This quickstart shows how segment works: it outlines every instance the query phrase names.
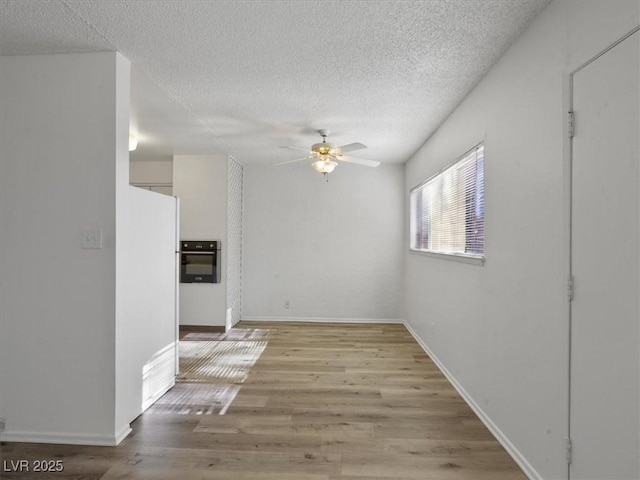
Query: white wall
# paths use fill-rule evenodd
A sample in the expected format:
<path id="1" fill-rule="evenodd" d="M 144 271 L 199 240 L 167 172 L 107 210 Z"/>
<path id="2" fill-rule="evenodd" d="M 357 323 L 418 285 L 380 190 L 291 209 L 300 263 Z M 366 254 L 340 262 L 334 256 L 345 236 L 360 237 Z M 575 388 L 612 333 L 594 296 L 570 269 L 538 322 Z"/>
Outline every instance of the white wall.
<path id="1" fill-rule="evenodd" d="M 118 298 L 116 337 L 116 425 L 126 426 L 174 384 L 176 327 L 175 323 L 176 247 L 176 202 L 174 198 L 125 185 L 126 189 L 122 192 L 126 208 L 118 210 L 117 290 Z"/>
<path id="2" fill-rule="evenodd" d="M 330 176 L 328 183 L 305 162 L 280 167 L 244 166 L 243 251 L 243 318 L 362 319 L 402 319 L 403 223 L 403 167 L 399 165 L 370 168 L 341 163 Z M 283 308 L 285 300 L 290 301 L 290 309 Z"/>
<path id="3" fill-rule="evenodd" d="M 128 62 L 115 52 L 91 54 L 0 57 L 0 249 L 0 417 L 7 419 L 3 439 L 84 443 L 116 443 L 123 432 L 114 426 L 115 394 L 116 157 L 127 158 L 128 111 L 122 111 L 123 97 L 128 97 Z M 81 232 L 86 228 L 102 230 L 102 249 L 81 249 Z"/>
<path id="4" fill-rule="evenodd" d="M 567 256 L 565 202 L 566 163 L 565 114 L 567 107 L 567 73 L 639 24 L 638 2 L 613 2 L 559 1 L 549 6 L 406 166 L 404 211 L 408 212 L 408 191 L 477 143 L 485 140 L 486 264 L 480 267 L 406 253 L 406 316 L 408 323 L 502 436 L 532 478 L 567 478 L 564 439 L 567 435 L 568 349 L 568 306 L 566 296 Z M 405 235 L 405 252 L 409 242 Z"/>
<path id="5" fill-rule="evenodd" d="M 173 190 L 172 186 L 173 180 L 173 157 L 163 158 L 156 160 L 147 159 L 143 160 L 135 160 L 135 152 L 130 152 L 129 175 L 131 184 L 145 189 L 166 195 L 173 196 Z"/>
<path id="6" fill-rule="evenodd" d="M 228 156 L 192 156 L 174 156 L 173 167 L 173 194 L 180 198 L 180 234 L 182 240 L 222 240 L 221 282 L 216 284 L 180 284 L 180 325 L 195 325 L 224 326 L 226 317 L 227 211 L 227 170 Z"/>
<path id="7" fill-rule="evenodd" d="M 130 184 L 166 184 L 171 185 L 173 181 L 173 167 L 172 156 L 167 160 L 142 160 L 136 161 L 132 160 L 129 164 L 130 168 Z"/>

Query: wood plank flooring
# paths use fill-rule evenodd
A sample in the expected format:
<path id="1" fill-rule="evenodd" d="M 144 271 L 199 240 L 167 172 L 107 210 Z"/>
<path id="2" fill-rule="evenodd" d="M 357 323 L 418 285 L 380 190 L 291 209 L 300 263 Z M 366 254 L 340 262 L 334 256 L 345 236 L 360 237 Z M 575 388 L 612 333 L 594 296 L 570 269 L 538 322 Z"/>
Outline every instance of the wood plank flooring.
<path id="1" fill-rule="evenodd" d="M 177 386 L 132 424 L 133 432 L 119 447 L 88 447 L 11 443 L 0 446 L 0 460 L 62 459 L 66 470 L 61 474 L 23 474 L 0 471 L 0 478 L 60 478 L 96 480 L 134 479 L 359 480 L 403 479 L 442 480 L 518 480 L 527 478 L 465 403 L 402 325 L 381 325 L 266 322 L 242 322 L 228 334 L 186 330 L 182 332 L 181 374 Z"/>

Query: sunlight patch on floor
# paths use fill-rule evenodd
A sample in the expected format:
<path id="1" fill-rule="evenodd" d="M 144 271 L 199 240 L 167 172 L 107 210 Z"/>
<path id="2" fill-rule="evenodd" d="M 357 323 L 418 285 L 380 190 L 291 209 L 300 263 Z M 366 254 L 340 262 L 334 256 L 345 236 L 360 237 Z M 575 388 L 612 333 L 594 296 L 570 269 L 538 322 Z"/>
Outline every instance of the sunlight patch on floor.
<path id="1" fill-rule="evenodd" d="M 267 341 L 226 341 L 181 341 L 179 345 L 180 369 L 179 381 L 203 382 L 223 380 L 235 383 L 243 383 L 251 367 L 255 364 L 267 345 Z"/>
<path id="2" fill-rule="evenodd" d="M 179 343 L 180 373 L 176 379 L 176 385 L 155 403 L 148 411 L 152 413 L 166 413 L 190 415 L 224 415 L 237 396 L 250 370 L 256 363 L 267 346 L 268 329 L 233 329 L 226 333 L 194 332 L 186 334 Z"/>
<path id="3" fill-rule="evenodd" d="M 223 415 L 236 397 L 240 389 L 240 385 L 223 385 L 196 383 L 177 383 L 174 387 L 156 402 L 149 410 L 149 412 L 156 413 L 166 413 L 188 415 L 212 415 L 216 414 Z"/>

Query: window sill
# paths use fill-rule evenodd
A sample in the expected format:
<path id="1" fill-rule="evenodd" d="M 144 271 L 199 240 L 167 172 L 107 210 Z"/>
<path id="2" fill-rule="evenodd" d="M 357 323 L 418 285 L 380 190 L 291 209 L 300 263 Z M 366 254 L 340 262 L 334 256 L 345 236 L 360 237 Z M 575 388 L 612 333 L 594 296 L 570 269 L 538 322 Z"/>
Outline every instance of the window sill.
<path id="1" fill-rule="evenodd" d="M 485 261 L 485 256 L 472 256 L 453 254 L 448 254 L 431 252 L 411 249 L 409 249 L 409 253 L 411 254 L 436 258 L 444 260 L 452 261 L 476 265 L 483 266 Z"/>

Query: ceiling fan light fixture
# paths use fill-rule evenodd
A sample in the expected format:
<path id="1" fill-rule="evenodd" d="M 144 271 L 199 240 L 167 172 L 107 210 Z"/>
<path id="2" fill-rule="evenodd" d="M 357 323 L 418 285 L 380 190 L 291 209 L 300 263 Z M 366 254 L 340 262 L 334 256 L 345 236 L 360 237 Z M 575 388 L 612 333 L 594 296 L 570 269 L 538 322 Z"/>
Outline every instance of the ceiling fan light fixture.
<path id="1" fill-rule="evenodd" d="M 323 174 L 328 180 L 328 174 L 332 172 L 338 164 L 337 160 L 372 167 L 377 167 L 380 162 L 371 160 L 360 159 L 352 157 L 342 157 L 343 153 L 368 148 L 364 144 L 357 142 L 339 146 L 327 142 L 326 138 L 328 134 L 328 130 L 319 130 L 318 132 L 322 137 L 322 142 L 313 144 L 308 156 L 301 158 L 279 162 L 273 165 L 280 165 L 302 161 L 313 160 L 312 166 L 316 172 Z M 281 147 L 297 150 L 307 150 L 302 148 L 289 146 L 290 147 Z"/>
<path id="2" fill-rule="evenodd" d="M 332 153 L 335 149 L 335 145 L 328 143 L 325 142 L 321 143 L 317 143 L 313 145 L 312 144 L 311 152 L 320 155 L 331 155 Z"/>
<path id="3" fill-rule="evenodd" d="M 338 164 L 337 162 L 333 161 L 328 158 L 324 158 L 316 161 L 317 162 L 312 163 L 312 166 L 318 173 L 327 174 L 332 172 Z"/>

